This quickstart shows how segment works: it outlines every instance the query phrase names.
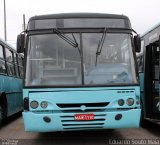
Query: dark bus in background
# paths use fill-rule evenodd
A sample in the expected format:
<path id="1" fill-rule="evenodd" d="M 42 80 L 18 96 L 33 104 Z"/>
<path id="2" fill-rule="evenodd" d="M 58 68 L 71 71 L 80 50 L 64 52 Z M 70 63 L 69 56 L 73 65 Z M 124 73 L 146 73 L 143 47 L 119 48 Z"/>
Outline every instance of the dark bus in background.
<path id="1" fill-rule="evenodd" d="M 23 76 L 23 55 L 17 53 L 13 47 L 6 42 L 4 40 L 0 39 L 0 125 L 2 121 L 2 120 L 7 117 L 12 115 L 20 111 L 22 111 L 23 105 L 22 93 L 22 89 L 23 81 L 22 82 Z"/>
<path id="2" fill-rule="evenodd" d="M 160 122 L 160 24 L 159 24 L 154 27 L 141 36 L 141 42 L 142 50 L 143 50 L 141 53 L 137 54 L 137 59 L 139 67 L 139 72 L 141 88 L 141 92 L 142 110 L 142 119 L 141 121 L 142 125 L 145 125 L 145 120 L 149 120 L 155 122 Z"/>

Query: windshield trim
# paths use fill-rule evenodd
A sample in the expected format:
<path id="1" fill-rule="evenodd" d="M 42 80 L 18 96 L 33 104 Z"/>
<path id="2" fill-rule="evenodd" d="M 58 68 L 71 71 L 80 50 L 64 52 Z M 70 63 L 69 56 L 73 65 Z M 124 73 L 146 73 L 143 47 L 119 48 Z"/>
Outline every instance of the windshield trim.
<path id="1" fill-rule="evenodd" d="M 103 33 L 104 29 L 104 27 L 100 28 L 58 28 L 59 31 L 63 31 L 63 33 Z M 53 34 L 55 33 L 56 35 L 56 32 L 52 31 L 56 28 L 49 29 L 51 28 L 47 29 L 35 29 L 27 31 L 29 37 L 31 35 L 49 34 Z M 126 28 L 110 28 L 106 27 L 107 31 L 107 33 L 124 33 L 133 34 L 131 33 L 135 31 L 134 30 Z"/>
<path id="2" fill-rule="evenodd" d="M 26 86 L 25 84 L 24 88 L 80 88 L 85 87 L 83 88 L 87 87 L 85 88 L 90 87 L 115 87 L 130 86 L 139 86 L 140 84 L 138 81 L 137 83 L 127 84 L 119 83 L 121 84 L 96 84 L 90 85 L 86 84 L 82 85 L 43 85 L 45 86 L 39 85 L 33 85 L 27 86 L 29 85 Z"/>

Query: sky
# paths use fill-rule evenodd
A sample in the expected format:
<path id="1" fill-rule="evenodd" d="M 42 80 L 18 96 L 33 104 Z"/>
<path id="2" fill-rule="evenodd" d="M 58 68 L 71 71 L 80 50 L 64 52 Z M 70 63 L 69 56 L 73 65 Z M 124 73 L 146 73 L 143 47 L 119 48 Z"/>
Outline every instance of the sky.
<path id="1" fill-rule="evenodd" d="M 56 13 L 85 12 L 103 13 L 118 14 L 122 14 L 128 16 L 131 22 L 132 28 L 138 32 L 136 33 L 142 34 L 155 25 L 159 23 L 160 23 L 160 0 L 6 0 L 6 6 L 7 28 L 7 40 L 11 45 L 15 46 L 16 44 L 17 35 L 22 31 L 23 18 L 23 14 L 25 14 L 26 19 L 26 23 L 27 23 L 30 17 L 37 15 L 52 14 Z M 4 0 L 0 0 L 0 38 L 4 39 L 4 4 Z"/>

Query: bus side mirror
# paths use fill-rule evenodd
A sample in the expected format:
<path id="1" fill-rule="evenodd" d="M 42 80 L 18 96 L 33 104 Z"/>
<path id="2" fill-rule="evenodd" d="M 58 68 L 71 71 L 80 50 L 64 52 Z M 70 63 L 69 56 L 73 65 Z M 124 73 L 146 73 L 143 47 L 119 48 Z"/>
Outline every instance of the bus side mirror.
<path id="1" fill-rule="evenodd" d="M 19 34 L 17 37 L 17 53 L 23 53 L 24 51 L 25 38 L 25 34 Z"/>
<path id="2" fill-rule="evenodd" d="M 135 35 L 137 36 L 134 36 L 134 40 L 135 50 L 137 52 L 141 52 L 141 39 L 139 35 Z"/>

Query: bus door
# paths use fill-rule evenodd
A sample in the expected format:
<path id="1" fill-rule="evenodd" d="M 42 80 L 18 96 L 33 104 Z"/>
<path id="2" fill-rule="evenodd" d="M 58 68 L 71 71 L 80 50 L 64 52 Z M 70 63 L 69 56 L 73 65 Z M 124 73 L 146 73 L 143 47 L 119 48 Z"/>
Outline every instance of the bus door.
<path id="1" fill-rule="evenodd" d="M 146 52 L 145 69 L 145 108 L 146 112 L 145 113 L 147 118 L 154 119 L 160 119 L 160 40 L 158 41 L 156 41 L 150 44 L 146 47 Z"/>

